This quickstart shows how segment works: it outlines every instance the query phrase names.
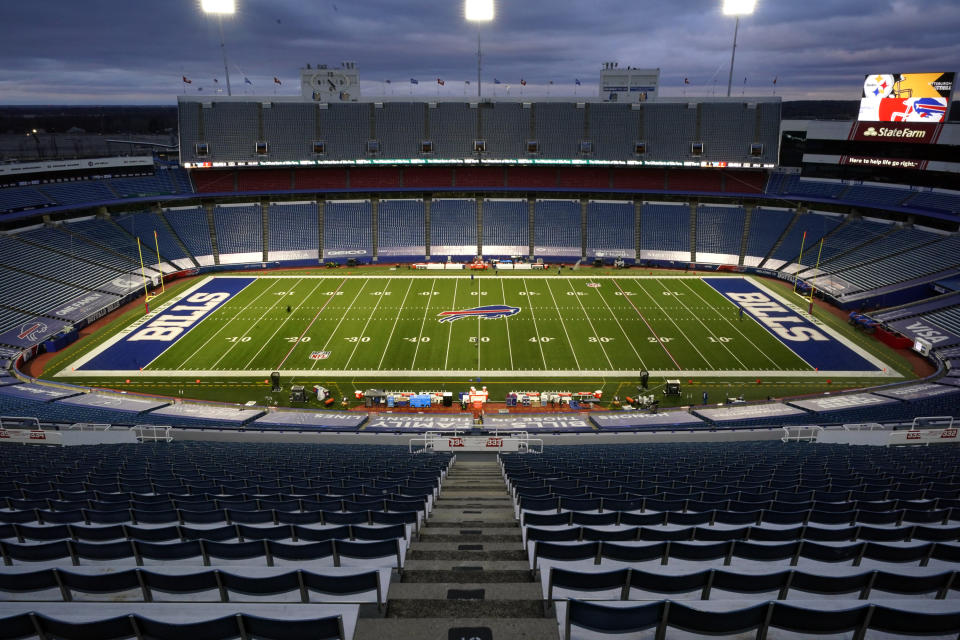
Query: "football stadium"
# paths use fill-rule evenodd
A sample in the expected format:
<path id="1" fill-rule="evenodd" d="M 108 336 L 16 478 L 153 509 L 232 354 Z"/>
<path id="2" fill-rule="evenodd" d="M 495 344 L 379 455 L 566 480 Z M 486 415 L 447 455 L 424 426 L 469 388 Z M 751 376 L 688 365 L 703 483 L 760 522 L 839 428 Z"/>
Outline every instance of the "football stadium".
<path id="1" fill-rule="evenodd" d="M 569 87 L 503 83 L 484 66 L 501 7 L 490 0 L 465 0 L 464 17 L 477 34 L 476 81 L 468 65 L 454 78 L 372 81 L 357 62 L 307 64 L 264 88 L 227 57 L 253 55 L 229 46 L 230 20 L 253 22 L 240 0 L 198 2 L 225 74 L 205 83 L 184 73 L 166 107 L 0 107 L 0 320 L 0 639 L 376 639 L 851 638 L 960 637 L 960 316 L 960 114 L 953 105 L 955 71 L 930 72 L 878 57 L 824 98 L 786 100 L 779 85 L 734 87 L 738 32 L 766 3 L 723 0 L 724 20 L 735 20 L 732 53 L 710 80 L 730 71 L 726 94 L 657 67 L 604 62 Z M 347 23 L 352 7 L 330 6 L 330 20 Z"/>

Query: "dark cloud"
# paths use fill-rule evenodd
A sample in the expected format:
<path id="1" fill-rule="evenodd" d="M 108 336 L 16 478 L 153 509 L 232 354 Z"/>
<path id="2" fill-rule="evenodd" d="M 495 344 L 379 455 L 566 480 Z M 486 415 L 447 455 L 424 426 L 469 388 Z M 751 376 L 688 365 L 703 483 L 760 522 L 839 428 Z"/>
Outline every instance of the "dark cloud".
<path id="1" fill-rule="evenodd" d="M 42 0 L 33 3 L 3 2 L 0 11 L 0 102 L 10 104 L 171 103 L 182 90 L 181 75 L 194 79 L 189 90 L 209 93 L 225 85 L 216 19 L 201 14 L 198 0 L 169 0 L 149 3 L 126 0 Z M 647 1 L 500 0 L 495 22 L 482 28 L 485 83 L 497 77 L 516 94 L 520 78 L 527 80 L 527 95 L 573 93 L 575 77 L 582 81 L 581 96 L 595 91 L 602 61 L 615 60 L 623 66 L 660 67 L 663 95 L 680 95 L 685 77 L 690 79 L 689 95 L 725 91 L 734 20 L 720 14 L 720 0 Z M 298 89 L 298 69 L 307 62 L 334 64 L 347 60 L 358 62 L 365 93 L 381 92 L 384 80 L 391 79 L 393 90 L 407 92 L 411 76 L 422 81 L 417 90 L 425 95 L 436 95 L 435 76 L 448 80 L 440 94 L 458 95 L 475 74 L 477 26 L 464 22 L 461 0 L 356 0 L 335 3 L 324 0 L 237 0 L 239 13 L 222 21 L 235 93 L 274 93 L 273 76 L 284 80 L 277 92 L 294 94 Z M 788 98 L 857 98 L 862 75 L 869 72 L 951 71 L 960 59 L 960 3 L 952 0 L 806 0 L 802 2 L 759 0 L 756 14 L 741 20 L 734 84 L 741 92 L 769 93 L 777 76 L 777 93 Z"/>

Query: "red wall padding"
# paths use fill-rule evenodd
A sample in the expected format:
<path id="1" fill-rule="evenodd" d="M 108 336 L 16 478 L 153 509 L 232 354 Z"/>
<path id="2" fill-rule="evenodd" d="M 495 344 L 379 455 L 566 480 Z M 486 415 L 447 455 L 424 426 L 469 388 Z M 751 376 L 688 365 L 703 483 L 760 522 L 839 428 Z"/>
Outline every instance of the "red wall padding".
<path id="1" fill-rule="evenodd" d="M 453 186 L 453 167 L 405 167 L 403 170 L 403 186 L 409 188 L 432 188 L 437 187 L 448 188 Z"/>
<path id="2" fill-rule="evenodd" d="M 710 171 L 694 170 L 678 170 L 669 172 L 668 181 L 668 189 L 672 191 L 703 191 L 718 192 L 722 191 L 722 180 L 720 171 L 714 170 Z"/>
<path id="3" fill-rule="evenodd" d="M 504 169 L 499 167 L 457 167 L 455 170 L 455 187 L 482 187 L 503 188 L 505 185 L 504 174 Z"/>
<path id="4" fill-rule="evenodd" d="M 287 169 L 279 169 L 275 170 L 264 170 L 242 171 L 238 172 L 238 191 L 278 191 L 289 190 L 291 187 L 291 170 Z"/>
<path id="5" fill-rule="evenodd" d="M 766 172 L 727 171 L 725 174 L 725 192 L 732 193 L 762 193 L 765 185 Z"/>
<path id="6" fill-rule="evenodd" d="M 611 180 L 609 169 L 599 168 L 582 168 L 562 167 L 558 169 L 558 186 L 564 188 L 609 189 Z"/>
<path id="7" fill-rule="evenodd" d="M 557 185 L 557 170 L 552 167 L 507 167 L 507 183 L 508 187 L 525 188 L 555 188 Z"/>
<path id="8" fill-rule="evenodd" d="M 665 170 L 657 169 L 612 169 L 612 176 L 613 188 L 620 189 L 656 190 L 661 192 L 665 187 Z"/>
<path id="9" fill-rule="evenodd" d="M 198 170 L 190 172 L 192 177 L 197 193 L 233 192 L 235 187 L 234 178 L 234 171 L 230 170 L 225 171 L 213 170 Z"/>
<path id="10" fill-rule="evenodd" d="M 295 189 L 316 189 L 320 190 L 329 189 L 347 189 L 347 170 L 340 168 L 332 168 L 330 169 L 301 169 L 295 171 Z"/>
<path id="11" fill-rule="evenodd" d="M 349 171 L 349 185 L 351 189 L 382 188 L 399 188 L 401 185 L 401 169 L 394 167 L 382 167 L 378 168 L 351 168 Z"/>

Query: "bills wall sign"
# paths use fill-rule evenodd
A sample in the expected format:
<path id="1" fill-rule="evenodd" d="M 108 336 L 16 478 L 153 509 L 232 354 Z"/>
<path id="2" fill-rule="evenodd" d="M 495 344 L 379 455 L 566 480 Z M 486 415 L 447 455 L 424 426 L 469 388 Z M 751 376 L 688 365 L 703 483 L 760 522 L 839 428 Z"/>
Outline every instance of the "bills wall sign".
<path id="1" fill-rule="evenodd" d="M 506 305 L 488 305 L 468 309 L 451 311 L 445 311 L 438 314 L 439 322 L 452 322 L 460 319 L 469 318 L 497 319 L 513 316 L 520 312 L 520 308 Z"/>
<path id="2" fill-rule="evenodd" d="M 36 342 L 46 335 L 48 330 L 48 325 L 39 321 L 32 321 L 21 326 L 20 331 L 17 336 L 19 339 L 31 342 Z"/>

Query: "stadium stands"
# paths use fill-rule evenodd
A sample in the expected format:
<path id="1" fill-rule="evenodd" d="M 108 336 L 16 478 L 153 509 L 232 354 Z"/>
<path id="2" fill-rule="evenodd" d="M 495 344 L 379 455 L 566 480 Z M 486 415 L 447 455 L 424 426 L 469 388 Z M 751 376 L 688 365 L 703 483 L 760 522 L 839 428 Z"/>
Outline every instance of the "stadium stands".
<path id="1" fill-rule="evenodd" d="M 24 636 L 9 620 L 24 618 L 33 635 L 40 629 L 44 637 L 188 637 L 353 638 L 359 615 L 382 616 L 389 584 L 403 570 L 407 547 L 429 517 L 441 482 L 451 463 L 451 455 L 411 456 L 405 448 L 224 443 L 170 443 L 164 446 L 118 445 L 54 448 L 0 446 L 3 472 L 0 482 L 0 549 L 5 563 L 0 573 L 0 616 L 6 623 L 4 636 Z"/>
<path id="2" fill-rule="evenodd" d="M 318 215 L 316 202 L 290 202 L 288 203 L 270 203 L 268 210 L 268 259 L 271 261 L 318 260 Z"/>
<path id="3" fill-rule="evenodd" d="M 192 268 L 194 264 L 180 243 L 173 235 L 170 229 L 161 216 L 154 211 L 140 211 L 142 212 L 127 213 L 116 216 L 113 220 L 135 238 L 139 238 L 142 246 L 152 246 L 159 245 L 160 255 L 166 260 L 180 268 Z"/>
<path id="4" fill-rule="evenodd" d="M 703 262 L 734 265 L 739 263 L 741 240 L 744 232 L 745 212 L 742 206 L 709 206 L 701 205 L 697 210 L 696 261 Z"/>
<path id="5" fill-rule="evenodd" d="M 422 259 L 425 255 L 425 208 L 422 200 L 381 200 L 379 204 L 377 229 L 378 235 L 377 251 L 379 256 L 390 259 L 411 258 Z"/>
<path id="6" fill-rule="evenodd" d="M 744 266 L 758 267 L 763 261 L 794 218 L 795 211 L 785 209 L 769 207 L 756 207 L 751 216 L 746 249 L 743 259 Z"/>
<path id="7" fill-rule="evenodd" d="M 204 210 L 199 207 L 177 207 L 163 210 L 163 217 L 181 242 L 193 256 L 197 263 L 202 266 L 213 265 L 215 260 L 209 225 Z"/>
<path id="8" fill-rule="evenodd" d="M 843 217 L 819 212 L 812 211 L 797 215 L 777 246 L 773 250 L 761 266 L 770 269 L 778 269 L 788 265 L 788 261 L 799 256 L 802 246 L 805 251 L 817 244 L 821 238 L 832 231 L 843 222 Z"/>
<path id="9" fill-rule="evenodd" d="M 797 264 L 813 267 L 818 261 L 826 262 L 835 257 L 882 238 L 893 230 L 892 224 L 888 222 L 863 219 L 856 219 L 848 217 L 841 226 L 837 227 L 823 238 L 823 242 L 809 245 L 802 256 L 798 256 L 796 260 Z"/>
<path id="10" fill-rule="evenodd" d="M 636 258 L 636 215 L 634 202 L 591 201 L 587 203 L 586 246 L 588 257 L 613 257 Z"/>
<path id="11" fill-rule="evenodd" d="M 538 257 L 577 260 L 582 257 L 582 219 L 580 202 L 571 200 L 537 200 L 534 209 L 534 255 Z"/>
<path id="12" fill-rule="evenodd" d="M 641 259 L 651 259 L 690 262 L 690 237 L 691 233 L 690 209 L 689 205 L 645 202 L 642 208 L 640 254 Z"/>
<path id="13" fill-rule="evenodd" d="M 263 261 L 263 229 L 262 210 L 259 204 L 224 204 L 214 207 L 213 216 L 220 264 L 239 264 Z"/>
<path id="14" fill-rule="evenodd" d="M 431 204 L 430 215 L 430 255 L 441 260 L 447 256 L 470 257 L 477 255 L 477 204 L 475 200 L 461 199 L 434 199 Z"/>
<path id="15" fill-rule="evenodd" d="M 329 201 L 325 204 L 323 218 L 323 259 L 369 258 L 373 255 L 372 220 L 372 208 L 369 199 L 360 201 Z"/>
<path id="16" fill-rule="evenodd" d="M 529 227 L 529 212 L 527 200 L 497 200 L 487 199 L 482 202 L 482 254 L 487 257 L 530 256 Z"/>

